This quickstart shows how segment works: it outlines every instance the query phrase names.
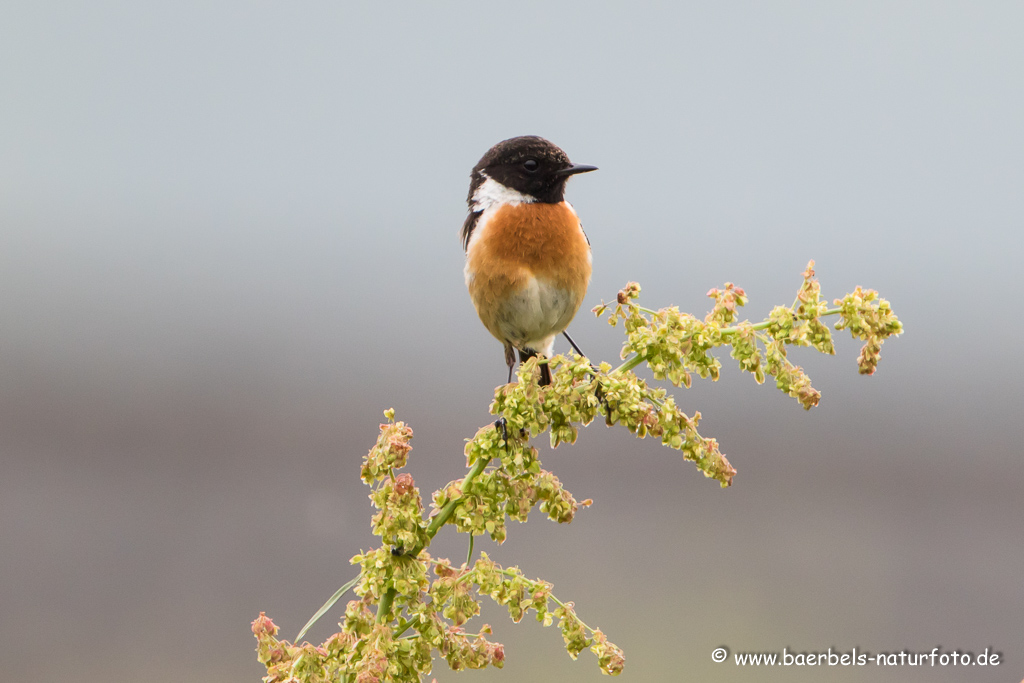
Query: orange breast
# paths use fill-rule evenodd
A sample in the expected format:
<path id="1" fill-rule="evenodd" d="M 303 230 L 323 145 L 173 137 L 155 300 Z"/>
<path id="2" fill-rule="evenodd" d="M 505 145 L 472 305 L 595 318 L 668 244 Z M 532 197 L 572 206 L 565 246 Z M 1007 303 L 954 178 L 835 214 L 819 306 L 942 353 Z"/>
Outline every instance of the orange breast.
<path id="1" fill-rule="evenodd" d="M 528 287 L 534 278 L 565 292 L 571 301 L 573 314 L 584 299 L 591 273 L 590 249 L 576 213 L 564 202 L 559 204 L 527 203 L 497 207 L 492 214 L 480 217 L 483 222 L 468 249 L 466 267 L 467 281 L 472 299 L 483 322 L 496 337 L 503 340 L 508 339 L 507 330 L 502 332 L 502 321 L 498 320 L 503 303 L 520 291 Z"/>
<path id="2" fill-rule="evenodd" d="M 479 275 L 502 272 L 513 276 L 511 271 L 525 269 L 533 276 L 542 278 L 568 290 L 586 289 L 591 273 L 590 248 L 580 226 L 578 215 L 564 202 L 557 204 L 534 203 L 502 206 L 481 226 L 483 232 L 468 254 L 468 268 Z"/>

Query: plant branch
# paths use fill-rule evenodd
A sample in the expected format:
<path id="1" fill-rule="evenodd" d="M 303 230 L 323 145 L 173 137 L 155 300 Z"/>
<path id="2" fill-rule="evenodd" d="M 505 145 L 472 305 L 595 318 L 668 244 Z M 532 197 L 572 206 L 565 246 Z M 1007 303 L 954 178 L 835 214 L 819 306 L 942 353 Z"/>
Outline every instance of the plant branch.
<path id="1" fill-rule="evenodd" d="M 619 373 L 631 370 L 644 362 L 644 358 L 635 354 L 613 370 L 613 373 Z M 723 328 L 718 331 L 722 335 L 731 335 L 739 332 L 747 327 L 738 325 Z M 764 321 L 760 323 L 749 325 L 749 329 L 755 331 L 759 331 L 767 329 L 772 325 L 772 321 Z M 834 308 L 824 311 L 821 315 L 821 317 L 839 314 L 842 310 L 839 308 Z M 657 312 L 653 312 L 649 309 L 637 308 L 642 311 L 657 314 Z"/>
<path id="2" fill-rule="evenodd" d="M 461 497 L 451 499 L 432 520 L 426 530 L 427 537 L 432 539 L 440 529 L 450 518 L 454 512 L 460 501 Z M 481 474 L 490 462 L 491 459 L 479 458 L 473 465 L 464 479 L 462 485 L 463 488 Z M 410 552 L 411 556 L 416 556 L 423 548 L 419 547 Z"/>
<path id="3" fill-rule="evenodd" d="M 449 501 L 431 521 L 426 530 L 427 538 L 432 539 L 453 514 L 462 497 L 457 497 Z M 376 623 L 383 623 L 392 606 L 396 593 L 393 587 L 386 590 L 378 606 L 376 617 Z M 490 462 L 490 459 L 479 458 L 470 469 L 463 481 L 463 487 L 480 475 Z M 422 545 L 409 551 L 409 555 L 415 557 L 426 547 Z"/>
<path id="4" fill-rule="evenodd" d="M 799 294 L 791 307 L 776 306 L 763 322 L 739 321 L 736 308 L 747 305 L 746 292 L 731 283 L 709 291 L 715 306 L 702 320 L 671 306 L 655 311 L 632 303 L 640 293 L 640 285 L 630 281 L 613 302 L 593 309 L 599 317 L 612 308 L 608 323 L 623 321 L 627 337 L 620 366 L 593 365 L 584 356 L 528 359 L 519 369 L 519 382 L 496 388 L 490 411 L 501 420 L 480 429 L 466 444 L 467 473 L 434 493 L 431 515 L 425 517 L 423 499 L 406 467 L 413 431 L 388 409 L 377 440 L 364 459 L 359 477 L 372 488 L 373 532 L 383 544 L 350 559 L 361 567 L 360 576 L 339 589 L 301 631 L 296 641 L 353 586 L 359 599 L 348 603 L 340 630 L 320 646 L 277 640 L 278 627 L 262 613 L 253 623 L 259 661 L 267 667 L 267 681 L 380 680 L 384 677 L 403 683 L 418 683 L 429 673 L 434 652 L 440 652 L 452 670 L 503 666 L 504 646 L 486 640 L 487 625 L 477 635 L 464 633 L 463 624 L 480 613 L 480 601 L 486 595 L 505 608 L 516 623 L 530 610 L 547 627 L 557 619 L 568 652 L 573 658 L 589 647 L 604 674 L 621 673 L 625 654 L 603 634 L 578 619 L 573 602 L 558 600 L 547 581 L 526 579 L 518 567 L 502 568 L 482 551 L 474 562 L 474 535 L 486 535 L 499 544 L 506 538 L 506 520 L 524 521 L 535 506 L 555 522 L 570 522 L 579 504 L 553 473 L 543 469 L 531 438 L 548 432 L 553 446 L 575 442 L 578 430 L 603 414 L 607 426 L 622 425 L 639 438 L 653 437 L 694 463 L 703 474 L 729 487 L 736 472 L 713 439 L 698 434 L 699 412 L 688 417 L 665 391 L 636 376 L 633 369 L 645 364 L 656 380 L 690 388 L 692 375 L 717 380 L 722 366 L 717 349 L 722 348 L 761 384 L 770 375 L 776 387 L 810 410 L 821 397 L 802 369 L 787 359 L 787 348 L 807 345 L 827 354 L 835 353 L 830 327 L 819 318 L 838 315 L 834 328 L 865 342 L 857 361 L 860 374 L 874 373 L 883 341 L 904 331 L 889 303 L 874 291 L 858 287 L 828 309 L 810 261 Z M 470 536 L 468 552 L 461 568 L 431 557 L 425 550 L 448 523 Z M 552 363 L 552 386 L 541 387 L 536 382 L 537 364 Z M 437 580 L 427 577 L 432 564 Z M 501 424 L 517 434 L 509 438 Z"/>

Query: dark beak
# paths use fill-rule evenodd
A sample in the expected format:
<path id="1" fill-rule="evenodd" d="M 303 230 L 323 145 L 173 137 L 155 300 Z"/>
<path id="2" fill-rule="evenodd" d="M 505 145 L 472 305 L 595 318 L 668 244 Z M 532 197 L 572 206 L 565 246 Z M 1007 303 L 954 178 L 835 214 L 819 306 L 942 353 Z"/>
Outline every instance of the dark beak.
<path id="1" fill-rule="evenodd" d="M 575 164 L 557 171 L 553 175 L 560 176 L 568 176 L 598 170 L 596 166 L 579 164 Z"/>

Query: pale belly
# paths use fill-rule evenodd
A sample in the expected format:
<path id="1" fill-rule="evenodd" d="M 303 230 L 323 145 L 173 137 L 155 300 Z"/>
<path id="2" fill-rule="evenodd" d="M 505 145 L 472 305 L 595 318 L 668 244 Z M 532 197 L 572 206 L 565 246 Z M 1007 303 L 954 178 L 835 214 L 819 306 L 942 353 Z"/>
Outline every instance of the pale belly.
<path id="1" fill-rule="evenodd" d="M 558 287 L 541 278 L 529 277 L 525 286 L 508 296 L 497 308 L 493 323 L 497 336 L 521 350 L 527 349 L 550 355 L 555 336 L 567 328 L 582 302 L 569 291 Z"/>

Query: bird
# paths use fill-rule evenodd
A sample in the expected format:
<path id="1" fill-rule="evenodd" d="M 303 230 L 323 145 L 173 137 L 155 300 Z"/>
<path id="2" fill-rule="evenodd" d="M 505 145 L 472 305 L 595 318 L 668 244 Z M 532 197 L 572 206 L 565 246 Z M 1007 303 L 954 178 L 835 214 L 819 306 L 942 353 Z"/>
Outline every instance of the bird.
<path id="1" fill-rule="evenodd" d="M 533 356 L 552 357 L 555 338 L 562 333 L 578 353 L 583 354 L 565 331 L 586 295 L 592 271 L 591 246 L 576 212 L 563 196 L 569 177 L 597 170 L 595 166 L 572 163 L 562 149 L 542 137 L 529 135 L 510 138 L 491 147 L 473 168 L 467 201 L 470 210 L 461 230 L 461 241 L 466 254 L 464 273 L 466 285 L 479 318 L 490 333 L 503 344 L 510 384 L 517 351 L 520 363 Z M 550 368 L 546 363 L 540 365 L 540 386 L 551 384 Z"/>

